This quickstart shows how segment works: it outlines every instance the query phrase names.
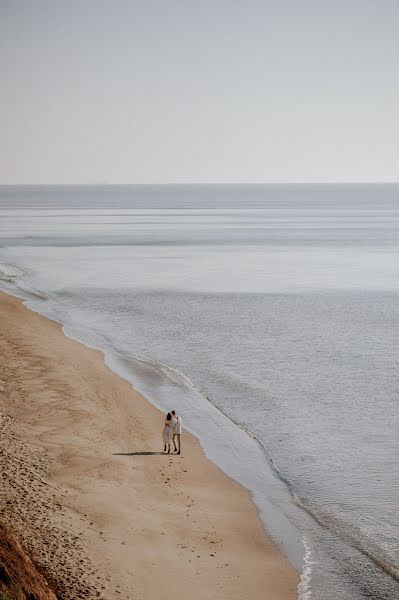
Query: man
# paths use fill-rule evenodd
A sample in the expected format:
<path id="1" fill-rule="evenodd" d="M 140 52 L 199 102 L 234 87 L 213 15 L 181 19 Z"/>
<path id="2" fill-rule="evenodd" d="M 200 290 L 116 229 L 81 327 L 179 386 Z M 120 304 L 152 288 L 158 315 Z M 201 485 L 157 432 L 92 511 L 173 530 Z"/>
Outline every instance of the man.
<path id="1" fill-rule="evenodd" d="M 174 449 L 177 454 L 181 454 L 181 443 L 182 425 L 181 418 L 177 415 L 176 415 L 175 411 L 172 411 L 173 427 L 173 437 Z M 176 438 L 178 441 L 178 447 L 177 449 L 176 442 Z"/>

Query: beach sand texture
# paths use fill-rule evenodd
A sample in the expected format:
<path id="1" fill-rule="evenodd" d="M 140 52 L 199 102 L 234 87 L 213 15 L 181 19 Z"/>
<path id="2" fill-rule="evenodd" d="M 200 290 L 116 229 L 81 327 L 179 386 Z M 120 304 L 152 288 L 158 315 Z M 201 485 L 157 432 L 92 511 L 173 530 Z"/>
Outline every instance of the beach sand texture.
<path id="1" fill-rule="evenodd" d="M 190 434 L 184 433 L 182 457 L 160 454 L 163 415 L 126 382 L 106 367 L 102 354 L 64 336 L 59 325 L 28 310 L 18 299 L 0 293 L 0 417 L 1 421 L 0 460 L 1 477 L 0 518 L 56 586 L 57 598 L 93 598 L 151 600 L 160 597 L 167 600 L 180 596 L 192 599 L 244 599 L 293 600 L 297 595 L 298 574 L 266 536 L 248 492 L 229 478 L 206 458 L 197 440 Z"/>

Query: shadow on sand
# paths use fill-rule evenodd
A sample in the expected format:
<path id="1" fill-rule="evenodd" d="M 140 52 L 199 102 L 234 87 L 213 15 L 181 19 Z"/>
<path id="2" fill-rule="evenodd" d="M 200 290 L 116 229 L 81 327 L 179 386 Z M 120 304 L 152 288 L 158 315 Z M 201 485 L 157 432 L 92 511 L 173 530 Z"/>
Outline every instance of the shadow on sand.
<path id="1" fill-rule="evenodd" d="M 167 457 L 167 453 L 161 452 L 142 451 L 140 452 L 120 453 L 114 453 L 113 456 L 142 456 L 161 455 L 166 455 Z"/>

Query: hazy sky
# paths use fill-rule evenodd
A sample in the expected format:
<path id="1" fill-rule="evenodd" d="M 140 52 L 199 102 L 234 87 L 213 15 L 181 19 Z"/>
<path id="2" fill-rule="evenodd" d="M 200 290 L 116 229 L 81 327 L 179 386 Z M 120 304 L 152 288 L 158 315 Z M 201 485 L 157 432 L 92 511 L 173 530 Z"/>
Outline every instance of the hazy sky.
<path id="1" fill-rule="evenodd" d="M 0 0 L 0 183 L 183 182 L 247 182 L 399 180 L 399 0 L 40 0 Z"/>

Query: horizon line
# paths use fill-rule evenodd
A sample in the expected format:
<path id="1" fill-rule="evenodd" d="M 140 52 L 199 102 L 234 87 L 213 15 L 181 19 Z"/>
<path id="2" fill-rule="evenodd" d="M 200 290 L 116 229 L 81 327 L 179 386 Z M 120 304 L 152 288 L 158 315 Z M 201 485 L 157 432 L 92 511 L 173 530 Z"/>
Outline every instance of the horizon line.
<path id="1" fill-rule="evenodd" d="M 120 183 L 101 182 L 69 183 L 60 182 L 52 183 L 0 183 L 0 187 L 68 187 L 117 187 L 146 186 L 150 187 L 173 186 L 239 186 L 265 186 L 270 185 L 272 186 L 295 185 L 382 185 L 399 184 L 399 179 L 387 181 L 382 180 L 358 181 L 289 181 L 285 182 L 281 181 L 257 182 L 164 182 Z"/>

